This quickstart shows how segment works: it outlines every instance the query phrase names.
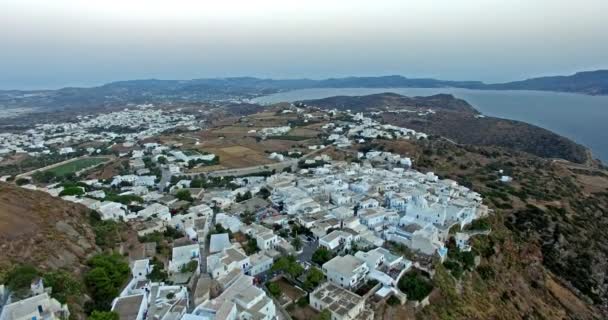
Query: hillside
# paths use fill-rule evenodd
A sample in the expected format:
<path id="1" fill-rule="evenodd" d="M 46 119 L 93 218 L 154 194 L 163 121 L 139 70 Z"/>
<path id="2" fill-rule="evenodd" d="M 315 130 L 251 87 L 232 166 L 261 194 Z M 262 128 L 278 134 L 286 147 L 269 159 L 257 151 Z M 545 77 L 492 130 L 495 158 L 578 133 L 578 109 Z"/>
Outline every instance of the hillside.
<path id="1" fill-rule="evenodd" d="M 480 117 L 478 111 L 465 101 L 446 94 L 437 95 L 426 97 L 407 97 L 392 93 L 379 94 L 363 96 L 339 96 L 322 99 L 301 101 L 301 103 L 326 109 L 350 109 L 357 112 L 366 111 L 396 110 L 425 111 L 430 108 L 434 110 L 435 114 L 421 114 L 417 112 L 384 112 L 380 116 L 384 122 L 409 128 L 429 134 L 442 136 L 450 139 L 458 143 L 485 146 L 497 146 L 530 153 L 545 158 L 559 158 L 578 163 L 591 162 L 588 150 L 584 147 L 570 140 L 545 129 L 524 122 L 488 117 Z"/>
<path id="2" fill-rule="evenodd" d="M 4 271 L 12 265 L 17 264 L 31 264 L 42 270 L 64 269 L 77 274 L 83 270 L 87 258 L 99 251 L 95 241 L 95 234 L 89 223 L 89 210 L 83 206 L 64 201 L 39 191 L 32 191 L 0 182 L 0 252 L 0 272 Z"/>
<path id="3" fill-rule="evenodd" d="M 374 140 L 369 144 L 374 148 L 412 156 L 416 170 L 433 171 L 441 177 L 452 179 L 482 194 L 485 202 L 494 212 L 487 221 L 492 231 L 489 237 L 480 237 L 473 241 L 473 250 L 481 256 L 479 267 L 460 278 L 453 278 L 447 269 L 437 264 L 437 273 L 433 281 L 436 289 L 432 295 L 431 304 L 415 315 L 415 319 L 605 319 L 608 315 L 608 178 L 608 172 L 564 162 L 543 159 L 524 153 L 499 148 L 455 145 L 442 139 L 413 141 Z M 382 319 L 414 318 L 406 307 L 389 307 L 377 311 Z M 514 178 L 510 184 L 499 183 L 499 170 Z"/>
<path id="4" fill-rule="evenodd" d="M 357 112 L 381 111 L 398 109 L 421 110 L 426 110 L 430 108 L 446 111 L 450 111 L 461 112 L 469 114 L 477 114 L 478 112 L 470 105 L 465 101 L 448 94 L 441 94 L 424 97 L 408 97 L 393 93 L 384 93 L 361 96 L 337 96 L 320 99 L 298 101 L 300 103 L 325 109 L 330 109 L 349 110 Z"/>
<path id="5" fill-rule="evenodd" d="M 556 76 L 533 78 L 525 80 L 499 84 L 491 84 L 482 86 L 483 89 L 510 90 L 530 90 L 553 91 L 581 93 L 592 95 L 604 95 L 608 94 L 608 70 L 599 70 L 595 71 L 581 72 L 568 76 Z"/>

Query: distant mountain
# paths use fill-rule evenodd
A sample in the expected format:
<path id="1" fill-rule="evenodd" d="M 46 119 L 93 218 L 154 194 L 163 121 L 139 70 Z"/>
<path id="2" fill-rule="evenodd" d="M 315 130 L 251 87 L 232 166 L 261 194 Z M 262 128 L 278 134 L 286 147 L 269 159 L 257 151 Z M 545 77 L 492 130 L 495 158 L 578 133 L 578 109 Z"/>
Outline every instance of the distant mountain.
<path id="1" fill-rule="evenodd" d="M 12 90 L 0 91 L 0 108 L 16 108 L 25 107 L 46 110 L 62 110 L 75 108 L 120 105 L 128 103 L 170 103 L 231 100 L 246 99 L 278 92 L 298 89 L 315 88 L 436 88 L 450 87 L 486 90 L 538 90 L 572 92 L 595 95 L 608 95 L 608 69 L 598 71 L 582 72 L 569 76 L 544 77 L 506 83 L 488 84 L 478 81 L 451 81 L 426 78 L 408 78 L 398 75 L 371 77 L 350 77 L 319 80 L 303 79 L 265 79 L 249 77 L 218 78 L 186 80 L 159 80 L 155 79 L 112 82 L 101 86 L 88 88 L 66 88 L 55 90 L 42 90 L 28 91 Z"/>
<path id="2" fill-rule="evenodd" d="M 592 95 L 604 95 L 608 94 L 608 70 L 580 72 L 569 76 L 555 76 L 534 78 L 521 81 L 509 82 L 508 83 L 483 85 L 481 89 L 512 90 L 531 90 L 552 91 L 582 93 Z"/>

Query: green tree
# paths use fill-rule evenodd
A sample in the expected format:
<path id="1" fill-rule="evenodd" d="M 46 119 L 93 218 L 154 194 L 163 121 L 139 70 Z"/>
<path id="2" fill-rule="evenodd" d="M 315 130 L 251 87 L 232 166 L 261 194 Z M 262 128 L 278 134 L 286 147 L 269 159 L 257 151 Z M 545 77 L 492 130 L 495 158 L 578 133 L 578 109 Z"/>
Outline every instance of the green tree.
<path id="1" fill-rule="evenodd" d="M 79 196 L 84 194 L 85 193 L 83 189 L 81 187 L 75 186 L 70 186 L 72 187 L 67 187 L 62 190 L 59 194 L 59 196 Z"/>
<path id="2" fill-rule="evenodd" d="M 304 283 L 304 288 L 309 291 L 313 290 L 315 288 L 324 280 L 324 276 L 323 272 L 319 269 L 315 267 L 312 267 L 308 272 L 306 279 Z"/>
<path id="3" fill-rule="evenodd" d="M 404 275 L 401 279 L 398 284 L 399 289 L 405 293 L 410 300 L 415 300 L 419 301 L 423 299 L 431 293 L 433 287 L 429 280 L 422 276 L 416 272 L 409 272 Z"/>
<path id="4" fill-rule="evenodd" d="M 183 189 L 177 192 L 175 196 L 176 196 L 176 198 L 183 201 L 187 201 L 192 202 L 193 200 L 193 199 L 189 190 Z"/>
<path id="5" fill-rule="evenodd" d="M 159 156 L 157 159 L 157 161 L 159 164 L 163 164 L 161 165 L 167 164 L 167 158 L 163 156 Z"/>
<path id="6" fill-rule="evenodd" d="M 92 269 L 85 275 L 85 284 L 92 297 L 94 310 L 109 310 L 112 301 L 118 294 L 120 289 L 128 280 L 130 273 L 130 268 L 120 255 L 116 254 L 99 254 L 90 259 L 88 263 Z"/>
<path id="7" fill-rule="evenodd" d="M 92 314 L 87 318 L 90 320 L 119 320 L 119 316 L 116 312 L 108 311 L 98 311 L 96 310 L 92 312 Z"/>
<path id="8" fill-rule="evenodd" d="M 276 261 L 271 268 L 271 270 L 276 271 L 280 271 L 285 272 L 294 278 L 296 278 L 304 272 L 304 268 L 296 261 L 295 257 L 291 256 L 283 256 Z"/>
<path id="9" fill-rule="evenodd" d="M 267 287 L 270 293 L 275 297 L 279 297 L 281 293 L 281 289 L 280 288 L 276 283 L 272 282 L 271 282 L 269 283 L 268 283 Z"/>
<path id="10" fill-rule="evenodd" d="M 235 201 L 238 202 L 242 202 L 252 198 L 252 195 L 250 191 L 248 191 L 243 194 L 237 194 Z"/>
<path id="11" fill-rule="evenodd" d="M 324 247 L 320 247 L 313 253 L 312 257 L 312 261 L 318 264 L 318 265 L 322 265 L 333 258 L 333 253 L 326 248 Z"/>
<path id="12" fill-rule="evenodd" d="M 167 280 L 168 276 L 167 272 L 164 270 L 164 266 L 162 262 L 155 257 L 151 260 L 152 270 L 148 275 L 148 277 L 151 281 L 156 282 L 164 282 Z"/>
<path id="13" fill-rule="evenodd" d="M 291 242 L 292 246 L 298 251 L 302 248 L 302 239 L 301 241 L 300 237 L 294 237 L 292 241 Z"/>
<path id="14" fill-rule="evenodd" d="M 105 269 L 98 267 L 89 271 L 85 277 L 85 283 L 93 299 L 94 309 L 103 310 L 109 310 L 112 301 L 119 293 L 118 289 L 114 286 L 112 281 Z"/>
<path id="15" fill-rule="evenodd" d="M 257 196 L 262 197 L 260 198 L 266 199 L 271 195 L 270 191 L 267 188 L 263 187 L 262 187 L 258 193 Z"/>
<path id="16" fill-rule="evenodd" d="M 260 251 L 260 250 L 257 244 L 257 240 L 254 238 L 248 237 L 248 240 L 244 248 L 244 252 L 245 251 L 247 255 L 251 255 Z"/>

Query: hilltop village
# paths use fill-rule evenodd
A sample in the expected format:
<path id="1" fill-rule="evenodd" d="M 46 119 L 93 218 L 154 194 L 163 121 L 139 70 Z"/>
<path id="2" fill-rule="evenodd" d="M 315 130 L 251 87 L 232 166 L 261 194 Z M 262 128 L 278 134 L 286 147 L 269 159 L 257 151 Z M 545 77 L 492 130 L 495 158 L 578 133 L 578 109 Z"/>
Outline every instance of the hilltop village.
<path id="1" fill-rule="evenodd" d="M 378 149 L 368 143 L 373 139 L 394 140 L 428 139 L 424 133 L 379 122 L 376 114 L 352 113 L 348 111 L 323 111 L 298 104 L 239 118 L 234 125 L 208 128 L 203 119 L 176 111 L 166 111 L 147 105 L 93 117 L 80 117 L 75 123 L 41 124 L 26 132 L 0 134 L 0 154 L 9 160 L 21 153 L 33 158 L 51 155 L 63 156 L 55 162 L 29 172 L 2 176 L 2 180 L 87 207 L 101 226 L 124 225 L 137 236 L 134 244 L 117 243 L 89 263 L 97 269 L 111 268 L 107 265 L 126 265 L 112 295 L 100 292 L 105 277 L 86 277 L 96 302 L 91 315 L 113 312 L 120 320 L 327 319 L 373 319 L 377 303 L 424 308 L 433 289 L 430 281 L 438 264 L 443 264 L 457 275 L 473 268 L 479 262 L 471 248 L 471 238 L 491 232 L 476 222 L 490 214 L 480 195 L 457 182 L 413 169 L 415 162 L 405 155 Z M 57 298 L 42 277 L 35 277 L 25 293 L 17 294 L 0 285 L 1 319 L 63 319 L 70 316 L 70 306 Z M 228 146 L 232 134 L 251 145 Z M 502 176 L 502 182 L 508 184 L 510 177 Z"/>

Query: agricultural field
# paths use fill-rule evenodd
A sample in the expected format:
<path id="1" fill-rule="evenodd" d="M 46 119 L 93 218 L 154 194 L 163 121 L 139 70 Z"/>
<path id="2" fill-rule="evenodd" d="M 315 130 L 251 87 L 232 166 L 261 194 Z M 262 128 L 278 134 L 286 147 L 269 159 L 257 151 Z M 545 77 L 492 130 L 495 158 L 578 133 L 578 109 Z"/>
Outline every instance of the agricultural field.
<path id="1" fill-rule="evenodd" d="M 88 158 L 83 158 L 74 160 L 67 163 L 62 164 L 52 168 L 43 171 L 53 172 L 57 176 L 64 176 L 68 174 L 75 173 L 84 169 L 92 167 L 108 161 L 110 160 L 110 158 L 104 157 L 92 157 Z"/>
<path id="2" fill-rule="evenodd" d="M 275 161 L 268 159 L 268 154 L 240 145 L 233 145 L 233 146 L 205 149 L 205 151 L 215 154 L 219 157 L 221 166 L 225 168 L 236 168 L 253 166 L 272 163 Z"/>

